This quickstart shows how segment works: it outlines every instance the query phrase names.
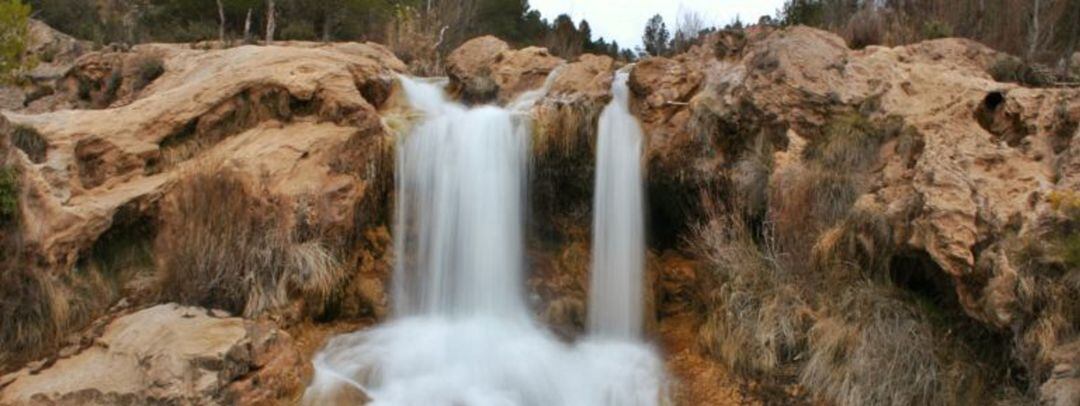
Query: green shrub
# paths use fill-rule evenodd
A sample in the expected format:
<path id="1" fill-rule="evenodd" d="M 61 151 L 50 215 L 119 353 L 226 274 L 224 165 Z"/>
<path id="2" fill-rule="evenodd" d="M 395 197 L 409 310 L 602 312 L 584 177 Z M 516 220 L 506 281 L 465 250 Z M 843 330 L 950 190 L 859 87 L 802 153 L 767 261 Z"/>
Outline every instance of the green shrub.
<path id="1" fill-rule="evenodd" d="M 1048 86 L 1054 83 L 1056 79 L 1052 70 L 1046 66 L 1036 63 L 1027 63 L 1016 57 L 1012 56 L 1003 56 L 996 61 L 989 69 L 989 73 L 996 81 L 1003 82 L 1019 83 L 1026 86 L 1037 87 L 1043 87 Z"/>
<path id="2" fill-rule="evenodd" d="M 820 164 L 824 168 L 837 171 L 857 171 L 866 168 L 878 160 L 877 149 L 885 139 L 886 132 L 863 115 L 854 112 L 835 115 L 824 127 L 822 134 L 810 142 L 804 152 L 804 158 Z"/>
<path id="3" fill-rule="evenodd" d="M 15 74 L 30 62 L 27 58 L 27 49 L 29 38 L 29 30 L 28 21 L 31 9 L 29 5 L 23 4 L 21 0 L 0 0 L 0 83 L 12 81 Z"/>
<path id="4" fill-rule="evenodd" d="M 1021 70 L 1023 66 L 1023 62 L 1018 58 L 1011 56 L 1004 56 L 996 60 L 989 70 L 989 72 L 993 79 L 999 82 L 1019 82 L 1020 78 Z"/>
<path id="5" fill-rule="evenodd" d="M 931 20 L 923 23 L 922 32 L 923 38 L 930 40 L 951 37 L 953 36 L 953 31 L 951 26 L 946 22 L 939 20 Z"/>

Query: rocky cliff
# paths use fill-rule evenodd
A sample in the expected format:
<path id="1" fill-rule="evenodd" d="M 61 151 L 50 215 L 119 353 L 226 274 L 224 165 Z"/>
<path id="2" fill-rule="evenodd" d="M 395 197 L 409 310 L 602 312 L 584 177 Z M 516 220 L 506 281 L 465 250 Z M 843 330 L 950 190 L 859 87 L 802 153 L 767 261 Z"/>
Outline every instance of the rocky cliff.
<path id="1" fill-rule="evenodd" d="M 684 384 L 676 399 L 687 404 L 722 404 L 740 400 L 817 399 L 830 403 L 946 403 L 985 387 L 1014 386 L 1019 394 L 983 390 L 999 401 L 1015 395 L 1067 406 L 1080 398 L 1080 245 L 1080 88 L 1030 88 L 994 81 L 987 71 L 1001 55 L 971 40 L 945 39 L 894 48 L 849 49 L 839 36 L 799 26 L 785 30 L 722 31 L 674 58 L 646 58 L 628 67 L 593 54 L 567 62 L 540 48 L 513 49 L 493 36 L 471 40 L 447 56 L 448 91 L 468 103 L 498 103 L 527 109 L 533 120 L 529 283 L 536 312 L 566 338 L 580 333 L 584 317 L 596 118 L 608 100 L 615 69 L 630 69 L 631 103 L 649 138 L 644 153 L 650 208 L 651 329 Z M 4 212 L 3 303 L 3 371 L 16 371 L 0 379 L 4 402 L 105 402 L 119 398 L 211 402 L 295 399 L 301 376 L 275 376 L 268 390 L 248 373 L 269 362 L 294 363 L 296 342 L 281 339 L 261 358 L 266 330 L 276 338 L 318 323 L 382 319 L 386 314 L 393 145 L 415 117 L 400 99 L 394 79 L 406 66 L 380 45 L 291 43 L 218 49 L 213 46 L 149 44 L 82 54 L 65 38 L 55 72 L 35 79 L 0 116 L 0 156 L 16 208 Z M 899 332 L 943 346 L 925 358 L 941 368 L 913 370 L 941 376 L 884 389 L 851 362 L 832 361 L 831 375 L 816 374 L 827 348 L 848 359 L 879 354 L 867 334 L 884 319 L 905 323 Z M 175 316 L 222 339 L 177 356 L 153 340 L 123 334 L 138 317 L 151 317 L 139 331 L 185 342 L 164 319 Z M 64 377 L 104 356 L 133 379 L 108 383 Z M 234 301 L 215 301 L 215 288 L 181 282 L 237 274 L 248 278 L 222 289 L 237 294 Z M 193 231 L 271 235 L 216 250 L 224 241 L 184 238 Z M 748 275 L 725 269 L 735 251 L 768 259 L 763 271 Z M 139 368 L 191 377 L 190 384 L 161 387 L 140 377 Z M 199 313 L 195 308 L 150 306 L 169 301 L 220 308 L 264 323 Z M 235 264 L 246 249 L 265 253 L 275 271 Z M 988 371 L 982 385 L 951 377 L 974 365 Z M 133 365 L 131 353 L 159 354 L 169 365 Z M 111 305 L 122 299 L 146 310 L 118 318 Z M 741 359 L 722 343 L 749 345 L 738 349 L 773 359 Z M 863 291 L 899 299 L 860 306 Z M 850 306 L 885 309 L 868 323 Z M 875 362 L 891 362 L 909 348 L 901 346 Z M 754 312 L 724 317 L 737 304 Z M 218 270 L 216 275 L 188 274 L 190 268 Z M 743 251 L 725 248 L 738 240 Z"/>

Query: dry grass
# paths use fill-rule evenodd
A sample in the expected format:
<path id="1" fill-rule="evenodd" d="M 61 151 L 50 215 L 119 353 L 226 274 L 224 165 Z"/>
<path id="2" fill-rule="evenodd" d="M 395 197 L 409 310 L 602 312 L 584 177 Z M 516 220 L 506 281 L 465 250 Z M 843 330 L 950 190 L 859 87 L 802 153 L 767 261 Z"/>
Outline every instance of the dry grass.
<path id="1" fill-rule="evenodd" d="M 887 281 L 889 262 L 892 256 L 893 246 L 892 230 L 883 213 L 869 208 L 856 208 L 839 224 L 826 232 L 819 238 L 812 251 L 812 256 L 815 267 L 821 270 L 827 270 L 853 277 L 865 277 L 881 282 Z"/>
<path id="2" fill-rule="evenodd" d="M 272 201 L 267 190 L 234 171 L 222 168 L 204 169 L 182 179 L 167 204 L 178 214 L 166 216 L 157 240 L 158 264 L 162 273 L 161 290 L 166 299 L 208 307 L 224 309 L 250 318 L 281 309 L 295 296 L 302 296 L 307 306 L 323 306 L 334 285 L 343 277 L 341 268 L 335 258 L 317 241 L 300 242 L 295 238 L 287 221 L 288 216 L 281 203 Z"/>
<path id="3" fill-rule="evenodd" d="M 48 144 L 46 140 L 35 130 L 29 127 L 17 126 L 11 134 L 11 144 L 15 146 L 24 152 L 33 163 L 41 163 L 45 161 Z"/>
<path id="4" fill-rule="evenodd" d="M 886 35 L 886 24 L 885 17 L 873 7 L 863 7 L 860 11 L 856 12 L 848 21 L 844 31 L 847 40 L 851 49 L 861 49 L 871 45 L 879 45 L 885 43 Z"/>
<path id="5" fill-rule="evenodd" d="M 866 282 L 853 285 L 830 301 L 824 316 L 816 321 L 809 334 L 809 356 L 800 376 L 800 383 L 820 398 L 839 405 L 855 405 L 878 404 L 905 405 L 913 404 L 930 405 L 983 404 L 988 393 L 986 374 L 965 345 L 949 334 L 946 327 L 937 325 L 933 305 L 923 304 L 909 294 L 884 284 Z"/>
<path id="6" fill-rule="evenodd" d="M 690 246 L 705 262 L 707 275 L 703 280 L 709 281 L 704 299 L 706 313 L 704 322 L 699 331 L 699 343 L 712 355 L 722 360 L 733 370 L 742 375 L 765 376 L 792 361 L 804 350 L 806 329 L 810 320 L 811 310 L 797 281 L 796 276 L 783 266 L 775 245 L 768 241 L 760 248 L 754 241 L 750 231 L 739 216 L 724 216 L 711 209 L 712 213 L 707 222 L 694 228 Z"/>
<path id="7" fill-rule="evenodd" d="M 719 205 L 705 201 L 705 220 L 687 241 L 704 265 L 699 274 L 703 291 L 699 299 L 703 315 L 698 337 L 701 346 L 737 373 L 767 386 L 797 381 L 815 398 L 829 404 L 851 405 L 874 404 L 977 404 L 986 399 L 988 382 L 1000 382 L 1004 362 L 986 353 L 1002 353 L 1003 344 L 973 325 L 954 302 L 940 303 L 934 292 L 907 292 L 893 283 L 891 271 L 897 243 L 882 208 L 869 199 L 859 200 L 866 190 L 884 140 L 902 132 L 898 122 L 872 123 L 860 115 L 837 115 L 807 147 L 802 164 L 789 165 L 771 176 L 764 220 L 758 223 L 742 205 L 754 202 L 755 187 L 770 177 L 764 162 L 736 162 L 730 175 L 735 196 L 727 199 L 727 211 L 716 210 Z"/>
<path id="8" fill-rule="evenodd" d="M 18 174 L 14 168 L 4 165 L 0 169 L 0 322 L 0 371 L 4 371 L 22 361 L 28 360 L 44 348 L 55 345 L 67 319 L 67 307 L 63 297 L 57 293 L 56 283 L 47 273 L 28 267 L 25 262 L 22 235 L 23 220 L 19 208 L 19 196 L 20 192 Z"/>
<path id="9" fill-rule="evenodd" d="M 5 366 L 12 366 L 20 361 L 26 361 L 43 349 L 57 344 L 61 332 L 67 321 L 67 304 L 57 290 L 55 281 L 45 273 L 31 269 L 11 260 L 5 260 L 5 269 L 0 274 L 0 320 L 4 321 L 4 326 L 0 331 L 0 370 L 5 370 Z"/>
<path id="10" fill-rule="evenodd" d="M 784 251 L 803 257 L 810 255 L 813 245 L 819 235 L 845 219 L 852 206 L 863 191 L 865 182 L 861 174 L 843 172 L 814 166 L 806 167 L 791 165 L 776 175 L 776 180 L 769 193 L 769 206 L 768 219 L 775 231 L 778 244 L 782 246 Z"/>
<path id="11" fill-rule="evenodd" d="M 878 160 L 877 150 L 890 132 L 888 127 L 896 123 L 875 124 L 861 114 L 852 112 L 838 115 L 832 118 L 825 127 L 820 137 L 816 137 L 808 144 L 804 154 L 805 159 L 818 163 L 825 168 L 831 168 L 838 171 L 864 169 L 868 168 Z"/>

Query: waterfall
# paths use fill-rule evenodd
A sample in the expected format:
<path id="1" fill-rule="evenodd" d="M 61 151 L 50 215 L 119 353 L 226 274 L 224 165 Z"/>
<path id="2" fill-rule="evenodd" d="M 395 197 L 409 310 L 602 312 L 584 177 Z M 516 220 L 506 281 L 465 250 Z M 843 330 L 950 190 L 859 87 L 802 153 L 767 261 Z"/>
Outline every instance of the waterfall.
<path id="1" fill-rule="evenodd" d="M 489 106 L 469 108 L 446 100 L 440 87 L 409 78 L 401 78 L 406 98 L 423 119 L 397 146 L 395 250 L 397 255 L 393 286 L 393 316 L 388 322 L 366 330 L 334 337 L 314 358 L 315 375 L 303 398 L 306 404 L 324 404 L 340 400 L 332 397 L 344 388 L 358 388 L 371 397 L 373 405 L 463 406 L 556 405 L 654 406 L 660 403 L 665 379 L 662 361 L 650 347 L 630 338 L 587 338 L 571 345 L 560 340 L 531 318 L 524 299 L 524 211 L 528 158 L 528 117 L 515 111 Z"/>
<path id="2" fill-rule="evenodd" d="M 596 335 L 633 339 L 642 336 L 644 257 L 643 204 L 641 166 L 640 161 L 643 137 L 642 130 L 629 109 L 628 71 L 622 70 L 617 73 L 612 85 L 613 99 L 603 110 L 599 119 L 594 207 L 593 240 L 588 315 L 589 332 Z"/>
<path id="3" fill-rule="evenodd" d="M 393 295 L 395 313 L 402 315 L 437 314 L 452 316 L 478 314 L 521 318 L 526 312 L 522 297 L 524 180 L 526 176 L 528 131 L 526 126 L 505 110 L 489 106 L 471 109 L 447 102 L 441 92 L 432 86 L 405 79 L 402 85 L 413 104 L 427 119 L 399 143 L 397 162 L 397 188 L 401 204 L 397 205 L 396 258 L 410 259 L 396 263 Z"/>

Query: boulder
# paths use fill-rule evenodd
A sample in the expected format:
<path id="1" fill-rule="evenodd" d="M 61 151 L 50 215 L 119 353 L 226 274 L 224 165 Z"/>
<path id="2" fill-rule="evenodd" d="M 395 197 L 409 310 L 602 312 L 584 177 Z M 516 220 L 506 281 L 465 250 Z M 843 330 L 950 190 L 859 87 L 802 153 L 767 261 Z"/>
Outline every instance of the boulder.
<path id="1" fill-rule="evenodd" d="M 483 36 L 467 41 L 448 55 L 446 65 L 446 71 L 450 81 L 449 90 L 452 95 L 470 104 L 479 104 L 493 102 L 505 104 L 511 101 L 524 92 L 542 87 L 548 75 L 557 67 L 563 64 L 563 60 L 550 54 L 546 48 L 530 47 L 519 50 L 512 50 L 506 42 L 492 36 Z"/>
<path id="2" fill-rule="evenodd" d="M 510 48 L 507 43 L 493 36 L 482 36 L 466 42 L 449 54 L 446 61 L 446 70 L 450 80 L 450 91 L 467 102 L 482 103 L 495 99 L 499 92 L 499 87 L 492 75 L 494 70 L 494 66 Z"/>
<path id="3" fill-rule="evenodd" d="M 0 404 L 144 404 L 151 403 L 174 404 L 253 404 L 281 401 L 295 395 L 301 388 L 300 372 L 304 367 L 292 346 L 290 336 L 272 326 L 232 317 L 219 317 L 202 308 L 163 304 L 117 318 L 106 326 L 103 333 L 91 346 L 36 371 L 27 368 L 0 379 L 7 384 L 0 393 Z M 262 387 L 273 387 L 272 391 L 260 391 Z"/>

